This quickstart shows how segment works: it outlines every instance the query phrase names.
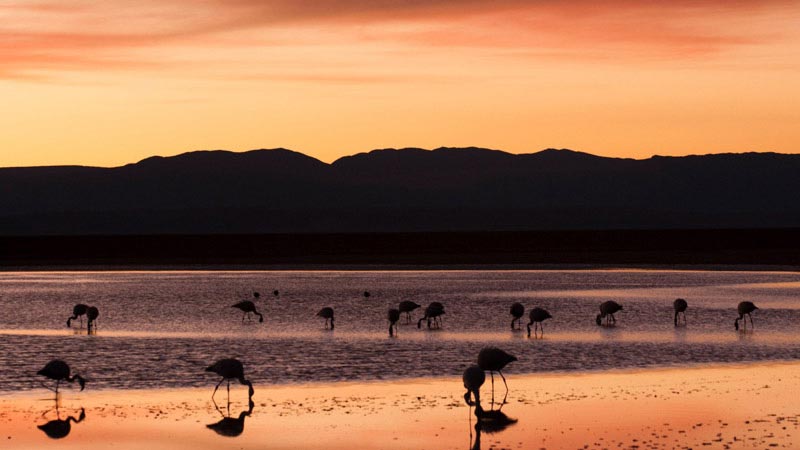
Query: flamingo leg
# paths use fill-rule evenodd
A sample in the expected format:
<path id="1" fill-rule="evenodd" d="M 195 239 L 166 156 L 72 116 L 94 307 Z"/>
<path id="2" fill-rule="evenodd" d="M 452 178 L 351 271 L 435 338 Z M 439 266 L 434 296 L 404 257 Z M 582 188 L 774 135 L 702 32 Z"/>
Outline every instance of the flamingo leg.
<path id="1" fill-rule="evenodd" d="M 227 383 L 227 390 L 228 404 L 230 404 L 230 380 L 228 380 Z"/>
<path id="2" fill-rule="evenodd" d="M 754 328 L 753 320 L 751 315 L 752 314 L 748 313 L 748 316 L 750 319 L 751 326 Z"/>
<path id="3" fill-rule="evenodd" d="M 212 401 L 214 398 L 214 396 L 217 391 L 219 387 L 225 379 L 223 377 L 216 386 L 212 394 Z"/>
<path id="4" fill-rule="evenodd" d="M 507 385 L 505 378 L 501 371 L 498 371 L 504 383 L 506 390 L 506 391 L 503 402 L 501 405 L 506 403 L 507 396 L 509 391 Z"/>
<path id="5" fill-rule="evenodd" d="M 494 403 L 495 405 L 494 392 L 495 394 L 494 388 L 494 384 L 493 371 L 490 371 L 491 380 L 492 386 L 492 394 L 491 407 L 493 410 Z"/>

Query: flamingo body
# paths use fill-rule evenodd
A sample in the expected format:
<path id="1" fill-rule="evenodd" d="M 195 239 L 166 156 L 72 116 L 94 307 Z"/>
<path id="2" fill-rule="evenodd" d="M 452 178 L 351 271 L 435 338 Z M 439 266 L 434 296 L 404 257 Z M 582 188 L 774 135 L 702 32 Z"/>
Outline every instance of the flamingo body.
<path id="1" fill-rule="evenodd" d="M 409 323 L 411 319 L 410 313 L 422 306 L 412 301 L 400 301 L 398 308 L 401 313 L 405 313 L 406 317 L 406 323 Z"/>
<path id="2" fill-rule="evenodd" d="M 251 313 L 259 316 L 259 323 L 263 322 L 263 315 L 256 310 L 256 307 L 254 302 L 247 300 L 236 303 L 230 307 L 240 309 L 244 313 L 243 316 L 242 321 L 243 323 L 246 316 L 249 320 L 249 316 Z"/>
<path id="3" fill-rule="evenodd" d="M 614 316 L 615 313 L 623 309 L 623 306 L 618 303 L 614 301 L 608 300 L 610 301 L 603 302 L 600 306 L 600 314 L 597 315 L 596 320 L 597 325 L 602 325 L 602 319 L 606 317 L 606 325 L 609 325 L 609 319 L 615 323 L 617 322 Z"/>
<path id="4" fill-rule="evenodd" d="M 71 321 L 78 319 L 80 316 L 82 321 L 82 316 L 86 314 L 89 305 L 81 304 L 76 304 L 73 308 L 73 316 L 69 317 L 66 323 L 67 327 L 71 327 Z"/>
<path id="5" fill-rule="evenodd" d="M 675 314 L 674 315 L 674 325 L 678 327 L 679 314 L 683 314 L 684 322 L 686 324 L 686 319 L 685 312 L 688 307 L 688 303 L 685 299 L 679 298 L 673 302 L 674 310 Z"/>
<path id="6" fill-rule="evenodd" d="M 735 328 L 738 332 L 739 328 L 739 321 L 744 320 L 744 326 L 745 330 L 747 321 L 743 319 L 746 314 L 750 319 L 751 326 L 754 327 L 752 318 L 751 313 L 759 309 L 755 304 L 749 301 L 742 301 L 737 306 L 737 310 L 739 317 L 735 321 Z"/>
<path id="7" fill-rule="evenodd" d="M 388 310 L 387 317 L 390 324 L 389 327 L 389 336 L 392 337 L 397 331 L 397 323 L 399 320 L 401 315 L 399 310 L 393 308 Z"/>
<path id="8" fill-rule="evenodd" d="M 87 309 L 86 313 L 88 321 L 87 324 L 87 329 L 90 330 L 92 329 L 94 323 L 99 316 L 99 309 L 96 307 L 92 306 Z"/>
<path id="9" fill-rule="evenodd" d="M 490 372 L 492 383 L 492 405 L 494 405 L 494 387 L 493 376 L 494 372 L 498 372 L 502 379 L 506 388 L 506 396 L 507 398 L 508 390 L 507 383 L 503 374 L 502 371 L 509 363 L 516 361 L 518 358 L 498 348 L 492 347 L 486 347 L 479 352 L 477 360 L 478 365 L 482 370 Z M 505 397 L 503 402 L 505 404 Z"/>
<path id="10" fill-rule="evenodd" d="M 511 324 L 511 329 L 514 330 L 514 323 L 517 322 L 518 326 L 522 326 L 521 325 L 520 321 L 524 314 L 525 309 L 523 305 L 517 302 L 511 305 L 510 312 L 513 318 Z"/>
<path id="11" fill-rule="evenodd" d="M 528 337 L 530 337 L 531 331 L 531 325 L 534 324 L 534 333 L 536 330 L 537 325 L 541 328 L 543 336 L 543 321 L 552 318 L 549 312 L 539 307 L 534 307 L 529 313 L 529 322 L 527 325 Z"/>
<path id="12" fill-rule="evenodd" d="M 443 304 L 439 302 L 432 302 L 426 307 L 425 314 L 418 322 L 418 328 L 421 328 L 421 324 L 423 320 L 427 320 L 427 325 L 430 330 L 431 327 L 431 321 L 433 321 L 435 327 L 437 328 L 441 327 L 440 318 L 445 313 Z"/>
<path id="13" fill-rule="evenodd" d="M 52 360 L 46 364 L 45 367 L 38 371 L 37 374 L 56 381 L 56 385 L 55 392 L 58 393 L 58 388 L 61 381 L 65 381 L 71 383 L 77 380 L 81 388 L 80 391 L 84 390 L 86 381 L 81 376 L 76 374 L 72 376 L 70 376 L 71 369 L 67 363 L 61 360 Z"/>
<path id="14" fill-rule="evenodd" d="M 318 317 L 322 317 L 326 320 L 325 324 L 326 330 L 329 326 L 332 331 L 334 328 L 334 311 L 332 307 L 324 307 L 316 314 Z"/>
<path id="15" fill-rule="evenodd" d="M 219 360 L 205 369 L 205 371 L 214 373 L 222 377 L 222 378 L 215 388 L 214 393 L 212 393 L 212 399 L 222 381 L 228 381 L 228 392 L 230 387 L 230 380 L 238 380 L 242 385 L 247 385 L 249 389 L 248 391 L 250 397 L 254 394 L 254 389 L 252 383 L 246 379 L 245 380 L 243 365 L 239 360 L 232 358 L 228 358 Z"/>

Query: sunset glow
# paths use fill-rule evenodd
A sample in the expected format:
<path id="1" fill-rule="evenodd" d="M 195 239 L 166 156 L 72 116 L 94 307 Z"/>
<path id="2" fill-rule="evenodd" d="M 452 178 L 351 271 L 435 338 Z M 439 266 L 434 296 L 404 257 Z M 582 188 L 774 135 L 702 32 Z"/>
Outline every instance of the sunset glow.
<path id="1" fill-rule="evenodd" d="M 77 164 L 116 166 L 154 155 L 171 155 L 197 149 L 292 148 L 325 161 L 374 148 L 395 147 L 481 146 L 522 153 L 550 147 L 571 148 L 601 155 L 642 158 L 651 156 L 754 151 L 800 152 L 800 58 L 800 3 L 786 0 L 742 1 L 720 0 L 648 2 L 630 0 L 594 1 L 319 0 L 311 1 L 119 0 L 105 3 L 86 0 L 11 1 L 0 1 L 0 97 L 3 101 L 0 166 Z"/>

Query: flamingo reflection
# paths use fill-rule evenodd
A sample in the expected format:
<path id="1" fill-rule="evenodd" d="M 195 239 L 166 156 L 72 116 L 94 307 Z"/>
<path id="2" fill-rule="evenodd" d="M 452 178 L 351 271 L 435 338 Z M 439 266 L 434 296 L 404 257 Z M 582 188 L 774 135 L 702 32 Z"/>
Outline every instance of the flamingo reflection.
<path id="1" fill-rule="evenodd" d="M 238 417 L 230 417 L 230 401 L 227 402 L 227 416 L 214 401 L 215 408 L 222 415 L 222 419 L 215 423 L 206 425 L 206 427 L 214 431 L 219 435 L 227 437 L 236 437 L 242 434 L 244 430 L 245 418 L 252 414 L 254 406 L 254 402 L 250 399 L 249 404 L 249 409 L 240 413 Z"/>
<path id="2" fill-rule="evenodd" d="M 37 428 L 43 431 L 50 439 L 61 439 L 69 435 L 71 431 L 71 422 L 76 424 L 82 422 L 86 417 L 84 408 L 81 408 L 80 413 L 77 419 L 71 415 L 65 419 L 61 420 L 58 405 L 56 402 L 56 412 L 57 418 L 41 425 L 37 425 Z M 47 411 L 42 416 L 46 415 Z"/>

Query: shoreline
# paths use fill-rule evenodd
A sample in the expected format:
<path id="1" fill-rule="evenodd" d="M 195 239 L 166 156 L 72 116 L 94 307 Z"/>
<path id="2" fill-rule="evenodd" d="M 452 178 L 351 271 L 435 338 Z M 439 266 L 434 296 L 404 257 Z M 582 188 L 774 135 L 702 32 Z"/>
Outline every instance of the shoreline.
<path id="1" fill-rule="evenodd" d="M 344 264 L 277 265 L 261 264 L 242 265 L 232 264 L 112 264 L 68 265 L 0 265 L 0 273 L 27 273 L 114 272 L 146 273 L 151 272 L 427 272 L 459 272 L 482 271 L 510 272 L 537 271 L 663 271 L 690 272 L 694 271 L 788 273 L 800 272 L 800 265 L 740 264 L 635 264 L 628 265 L 610 264 L 566 264 L 465 264 L 443 265 L 409 264 L 360 264 L 356 265 Z"/>
<path id="2" fill-rule="evenodd" d="M 47 268 L 191 268 L 203 270 L 226 268 L 267 268 L 271 270 L 338 268 L 342 270 L 415 268 L 426 270 L 482 267 L 515 268 L 582 267 L 682 267 L 705 268 L 721 267 L 762 268 L 800 268 L 800 229 L 697 229 L 693 230 L 594 230 L 463 232 L 280 234 L 23 236 L 0 236 L 0 270 Z"/>
<path id="3" fill-rule="evenodd" d="M 666 376 L 690 372 L 715 371 L 722 370 L 779 369 L 783 368 L 796 369 L 800 372 L 800 360 L 760 360 L 760 361 L 696 363 L 688 363 L 675 366 L 660 366 L 634 367 L 573 371 L 549 371 L 526 373 L 516 373 L 509 370 L 503 372 L 508 379 L 519 379 L 526 382 L 555 379 L 575 378 L 579 379 L 624 376 L 649 375 L 662 375 Z M 302 390 L 326 390 L 339 387 L 351 388 L 366 387 L 376 387 L 387 388 L 394 386 L 414 385 L 436 383 L 446 383 L 461 386 L 462 381 L 460 376 L 442 375 L 444 376 L 399 378 L 371 379 L 348 381 L 339 381 L 281 382 L 270 384 L 262 384 L 254 383 L 254 387 L 258 392 Z M 123 389 L 111 388 L 79 392 L 77 388 L 67 387 L 63 392 L 74 398 L 81 396 L 94 396 L 109 397 L 113 395 L 150 393 L 203 393 L 214 389 L 207 387 L 164 387 Z M 34 399 L 50 392 L 42 388 L 21 391 L 0 391 L 0 401 L 5 400 Z M 238 389 L 238 382 L 231 382 L 231 389 Z"/>

